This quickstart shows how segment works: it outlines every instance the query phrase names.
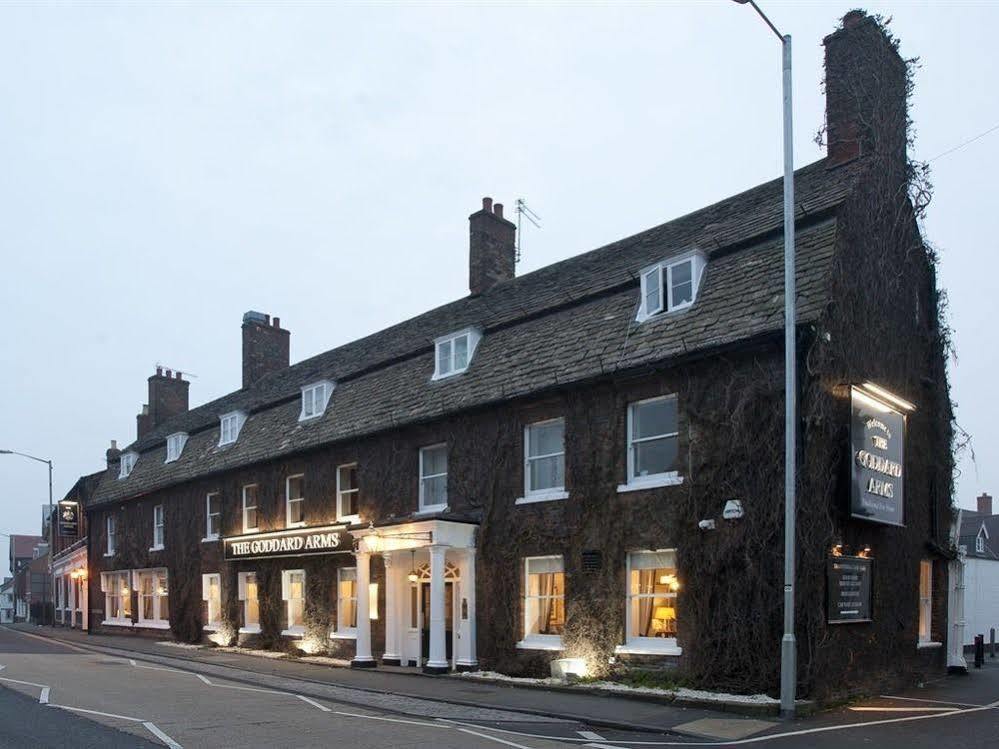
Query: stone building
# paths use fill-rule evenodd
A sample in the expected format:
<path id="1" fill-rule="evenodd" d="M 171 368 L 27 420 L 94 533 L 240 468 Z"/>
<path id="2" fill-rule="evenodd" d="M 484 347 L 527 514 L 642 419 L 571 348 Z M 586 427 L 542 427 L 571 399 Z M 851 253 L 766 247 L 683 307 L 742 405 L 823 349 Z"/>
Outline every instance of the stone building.
<path id="1" fill-rule="evenodd" d="M 683 668 L 695 683 L 746 691 L 775 687 L 780 639 L 783 446 L 782 184 L 777 179 L 647 231 L 515 278 L 515 227 L 489 198 L 470 217 L 469 296 L 291 366 L 288 332 L 276 318 L 252 311 L 243 316 L 243 387 L 191 410 L 182 374 L 156 370 L 133 444 L 107 453 L 107 466 L 88 505 L 91 628 L 119 632 L 171 630 L 176 637 L 333 653 L 362 666 L 401 664 L 435 672 L 486 667 L 513 673 L 544 673 L 555 656 L 579 657 L 592 671 L 629 666 Z M 817 696 L 882 682 L 905 681 L 944 666 L 952 424 L 933 259 L 918 233 L 906 157 L 907 67 L 879 22 L 856 11 L 826 40 L 828 156 L 796 172 L 800 444 L 798 608 L 801 693 Z"/>

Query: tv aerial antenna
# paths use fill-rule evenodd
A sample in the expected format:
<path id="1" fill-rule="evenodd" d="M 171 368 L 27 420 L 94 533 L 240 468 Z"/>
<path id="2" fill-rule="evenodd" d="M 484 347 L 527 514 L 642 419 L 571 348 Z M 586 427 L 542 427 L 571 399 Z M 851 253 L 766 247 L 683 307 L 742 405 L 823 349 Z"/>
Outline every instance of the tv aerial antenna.
<path id="1" fill-rule="evenodd" d="M 515 261 L 520 262 L 522 255 L 522 219 L 525 218 L 538 229 L 541 229 L 541 219 L 526 203 L 525 199 L 519 198 L 516 200 L 517 228 L 517 236 Z"/>

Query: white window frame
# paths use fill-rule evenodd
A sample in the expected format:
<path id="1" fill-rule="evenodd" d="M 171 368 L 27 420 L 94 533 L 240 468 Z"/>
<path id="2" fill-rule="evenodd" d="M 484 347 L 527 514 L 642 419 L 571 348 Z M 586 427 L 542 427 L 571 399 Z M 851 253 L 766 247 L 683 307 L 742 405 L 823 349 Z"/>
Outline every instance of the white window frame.
<path id="1" fill-rule="evenodd" d="M 634 413 L 639 406 L 644 404 L 658 401 L 677 400 L 676 394 L 671 394 L 630 402 L 627 407 L 626 432 L 626 445 L 627 453 L 626 460 L 627 470 L 626 483 L 618 486 L 618 493 L 682 484 L 683 480 L 678 470 L 674 470 L 641 476 L 635 476 L 635 464 L 634 445 L 659 439 L 675 438 L 679 441 L 679 407 L 677 403 L 677 432 L 664 433 L 634 440 L 633 433 Z"/>
<path id="2" fill-rule="evenodd" d="M 300 473 L 291 475 L 286 478 L 285 496 L 286 500 L 286 528 L 298 528 L 306 526 L 305 515 L 305 491 L 304 474 Z M 290 495 L 290 487 L 293 479 L 301 479 L 302 491 L 302 496 L 293 500 Z M 302 514 L 303 520 L 291 522 L 291 506 L 293 502 L 302 503 Z"/>
<path id="3" fill-rule="evenodd" d="M 161 502 L 153 507 L 153 543 L 149 551 L 158 551 L 165 549 L 165 513 L 164 506 Z"/>
<path id="4" fill-rule="evenodd" d="M 220 492 L 211 492 L 206 495 L 206 517 L 205 536 L 201 542 L 209 542 L 216 541 L 220 538 L 222 521 L 222 497 Z M 213 516 L 217 518 L 217 527 L 213 533 L 212 528 L 212 520 L 211 503 L 213 498 L 217 499 L 219 504 L 218 509 L 218 513 Z"/>
<path id="5" fill-rule="evenodd" d="M 120 462 L 119 479 L 123 479 L 128 477 L 134 469 L 138 459 L 138 453 L 133 451 L 123 452 L 120 458 Z"/>
<path id="6" fill-rule="evenodd" d="M 150 628 L 169 629 L 169 619 L 162 617 L 161 605 L 163 597 L 167 598 L 169 608 L 169 576 L 166 568 L 151 568 L 149 569 L 137 570 L 133 572 L 133 584 L 137 593 L 136 626 Z M 153 618 L 149 619 L 144 618 L 143 603 L 142 582 L 146 576 L 152 576 L 151 594 L 153 611 Z M 166 583 L 166 592 L 161 594 L 157 583 L 161 573 Z"/>
<path id="7" fill-rule="evenodd" d="M 984 553 L 985 549 L 985 540 L 984 535 L 980 532 L 976 538 L 975 549 L 977 553 Z"/>
<path id="8" fill-rule="evenodd" d="M 282 599 L 285 603 L 285 612 L 288 625 L 286 629 L 282 630 L 281 634 L 287 636 L 301 636 L 305 634 L 305 617 L 306 587 L 307 583 L 306 574 L 304 569 L 292 569 L 290 570 L 282 570 Z M 291 589 L 291 576 L 300 574 L 302 578 L 302 625 L 291 625 L 291 613 L 292 601 L 297 599 L 290 599 Z"/>
<path id="9" fill-rule="evenodd" d="M 931 560 L 920 559 L 918 631 L 918 645 L 925 645 L 932 642 L 932 606 L 933 584 L 933 564 Z M 926 584 L 924 590 L 924 579 Z"/>
<path id="10" fill-rule="evenodd" d="M 253 533 L 259 531 L 259 485 L 255 483 L 244 485 L 241 490 L 241 501 L 242 533 Z M 255 516 L 255 524 L 251 527 L 247 521 L 247 512 L 250 507 L 247 503 L 248 496 L 247 489 L 254 489 L 254 503 L 252 506 Z"/>
<path id="11" fill-rule="evenodd" d="M 203 629 L 210 631 L 215 631 L 221 628 L 222 624 L 222 600 L 221 577 L 220 573 L 207 573 L 202 575 L 202 600 L 208 604 L 207 609 L 207 621 L 203 624 Z M 214 582 L 218 597 L 214 604 L 216 618 L 212 618 L 213 610 L 213 603 L 211 595 L 212 584 Z"/>
<path id="12" fill-rule="evenodd" d="M 235 443 L 238 439 L 239 434 L 248 417 L 244 411 L 233 411 L 220 416 L 220 436 L 218 446 L 223 446 Z"/>
<path id="13" fill-rule="evenodd" d="M 636 322 L 642 322 L 662 312 L 677 312 L 690 308 L 696 301 L 700 284 L 708 260 L 701 250 L 693 250 L 656 263 L 641 270 L 640 275 L 640 298 L 639 307 L 636 317 Z M 691 263 L 691 301 L 679 304 L 673 304 L 672 268 L 687 262 Z M 650 308 L 647 303 L 651 282 L 658 284 L 659 302 L 654 308 Z"/>
<path id="14" fill-rule="evenodd" d="M 131 575 L 128 570 L 101 572 L 101 590 L 105 595 L 105 616 L 102 624 L 117 626 L 133 626 L 132 618 L 135 614 L 131 606 L 131 595 L 129 583 Z M 124 596 L 129 598 L 129 618 L 111 616 L 112 606 L 113 601 Z M 115 580 L 121 580 L 121 587 L 115 588 Z"/>
<path id="15" fill-rule="evenodd" d="M 629 654 L 682 655 L 682 650 L 676 638 L 662 638 L 638 636 L 632 636 L 632 601 L 636 598 L 657 598 L 672 597 L 676 608 L 677 593 L 664 595 L 656 594 L 631 593 L 631 579 L 633 567 L 633 557 L 641 555 L 660 554 L 669 553 L 673 554 L 673 569 L 678 570 L 676 549 L 659 549 L 657 550 L 637 550 L 628 552 L 626 556 L 625 597 L 625 644 L 616 647 L 616 653 Z"/>
<path id="16" fill-rule="evenodd" d="M 321 380 L 301 387 L 301 407 L 299 421 L 305 421 L 320 417 L 324 414 L 336 384 L 329 380 Z"/>
<path id="17" fill-rule="evenodd" d="M 359 463 L 353 462 L 337 466 L 337 520 L 344 522 L 356 523 L 360 522 L 359 509 L 359 504 L 360 496 L 359 485 L 351 489 L 342 489 L 341 476 L 341 470 L 353 468 L 357 469 Z M 351 514 L 344 513 L 345 501 L 346 495 L 352 495 L 356 495 L 358 507 L 358 512 Z"/>
<path id="18" fill-rule="evenodd" d="M 447 479 L 449 467 L 449 460 L 448 447 L 446 442 L 420 447 L 419 454 L 419 513 L 429 513 L 438 512 L 444 510 L 448 507 L 447 494 Z M 427 505 L 425 501 L 425 483 L 427 480 L 444 477 L 445 481 L 445 499 L 444 503 L 433 505 Z M 424 474 L 424 456 L 426 452 L 443 448 L 445 455 L 446 469 L 444 473 L 434 474 Z"/>
<path id="19" fill-rule="evenodd" d="M 341 602 L 345 600 L 350 600 L 353 606 L 355 620 L 357 615 L 357 567 L 340 567 L 337 571 L 336 614 L 336 619 L 335 636 L 342 638 L 349 638 L 356 637 L 357 629 L 356 624 L 353 626 L 343 623 L 345 619 Z M 341 596 L 340 587 L 343 581 L 345 573 L 353 573 L 354 589 L 354 595 L 348 599 Z"/>
<path id="20" fill-rule="evenodd" d="M 529 424 L 524 427 L 524 461 L 523 465 L 524 479 L 524 495 L 515 500 L 515 504 L 525 504 L 537 502 L 563 500 L 568 498 L 568 493 L 565 488 L 566 470 L 565 429 L 565 417 L 559 417 Z M 562 486 L 536 490 L 531 488 L 531 461 L 561 456 L 563 467 L 563 482 Z M 561 423 L 563 432 L 562 443 L 562 451 L 555 453 L 531 456 L 530 451 L 530 437 L 532 428 L 550 425 L 556 423 Z"/>
<path id="21" fill-rule="evenodd" d="M 238 573 L 238 598 L 243 604 L 243 624 L 239 629 L 239 633 L 244 634 L 255 634 L 261 631 L 260 625 L 259 598 L 259 579 L 256 571 L 244 571 Z M 251 599 L 248 594 L 248 576 L 253 575 L 256 586 L 257 622 L 253 624 L 249 624 L 249 606 Z"/>
<path id="22" fill-rule="evenodd" d="M 169 463 L 174 462 L 179 459 L 182 453 L 188 439 L 188 434 L 184 432 L 178 432 L 168 436 L 166 442 L 166 456 L 165 463 Z"/>
<path id="23" fill-rule="evenodd" d="M 106 550 L 104 556 L 109 557 L 116 555 L 117 542 L 117 517 L 113 514 L 108 514 L 106 518 L 105 526 L 106 530 Z"/>
<path id="24" fill-rule="evenodd" d="M 529 633 L 529 608 L 528 601 L 534 598 L 541 599 L 547 596 L 529 596 L 529 565 L 531 561 L 551 559 L 557 559 L 562 563 L 563 585 L 562 597 L 563 603 L 563 611 L 565 606 L 566 582 L 564 559 L 563 555 L 542 555 L 542 556 L 523 557 L 522 574 L 523 593 L 521 597 L 523 609 L 522 625 L 524 634 L 523 639 L 515 645 L 520 649 L 547 650 L 559 651 L 563 649 L 562 635 Z M 551 596 L 551 598 L 558 598 L 558 596 Z"/>
<path id="25" fill-rule="evenodd" d="M 435 339 L 434 356 L 434 373 L 432 380 L 436 381 L 457 375 L 467 371 L 471 364 L 479 343 L 482 337 L 482 331 L 476 328 L 471 327 L 442 336 Z M 467 356 L 465 365 L 460 368 L 454 366 L 454 355 L 455 341 L 463 337 L 467 338 Z M 445 347 L 448 351 L 449 367 L 444 371 L 441 367 L 441 352 Z"/>

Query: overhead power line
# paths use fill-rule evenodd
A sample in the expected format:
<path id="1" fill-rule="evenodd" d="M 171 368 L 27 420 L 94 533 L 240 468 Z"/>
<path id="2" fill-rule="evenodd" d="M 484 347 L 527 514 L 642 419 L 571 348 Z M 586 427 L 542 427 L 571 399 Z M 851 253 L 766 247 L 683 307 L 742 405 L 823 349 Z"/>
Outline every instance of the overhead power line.
<path id="1" fill-rule="evenodd" d="M 999 129 L 999 124 L 997 124 L 985 131 L 927 160 L 926 163 L 930 163 L 938 159 L 955 152 L 973 143 L 991 133 Z"/>

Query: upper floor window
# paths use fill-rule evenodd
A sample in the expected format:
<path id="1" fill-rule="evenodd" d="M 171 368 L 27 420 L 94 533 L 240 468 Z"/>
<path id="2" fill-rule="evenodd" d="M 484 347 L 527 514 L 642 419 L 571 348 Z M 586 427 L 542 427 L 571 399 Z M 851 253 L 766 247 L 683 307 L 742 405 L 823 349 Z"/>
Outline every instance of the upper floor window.
<path id="1" fill-rule="evenodd" d="M 117 521 L 115 515 L 109 515 L 106 519 L 106 555 L 109 556 L 116 554 Z"/>
<path id="2" fill-rule="evenodd" d="M 322 381 L 302 387 L 302 403 L 299 421 L 316 417 L 322 415 L 327 405 L 333 391 L 334 383 L 327 381 Z"/>
<path id="3" fill-rule="evenodd" d="M 244 533 L 253 532 L 258 530 L 258 486 L 254 484 L 245 486 L 242 488 L 242 525 Z"/>
<path id="4" fill-rule="evenodd" d="M 305 524 L 304 501 L 304 476 L 300 474 L 288 478 L 286 482 L 286 526 L 290 528 L 303 526 Z"/>
<path id="5" fill-rule="evenodd" d="M 676 476 L 678 453 L 678 409 L 676 396 L 666 396 L 639 401 L 629 405 L 627 425 L 628 435 L 627 474 L 628 485 L 660 485 Z"/>
<path id="6" fill-rule="evenodd" d="M 337 516 L 339 520 L 357 522 L 359 518 L 359 500 L 358 467 L 356 463 L 339 466 L 337 470 Z"/>
<path id="7" fill-rule="evenodd" d="M 220 435 L 219 446 L 222 446 L 233 443 L 237 440 L 240 431 L 246 420 L 246 412 L 238 411 L 225 414 L 220 417 Z"/>
<path id="8" fill-rule="evenodd" d="M 151 550 L 158 550 L 164 548 L 164 506 L 161 504 L 153 507 L 153 546 Z"/>
<path id="9" fill-rule="evenodd" d="M 221 495 L 218 493 L 209 493 L 206 498 L 206 533 L 205 540 L 216 540 L 219 538 L 221 525 Z"/>
<path id="10" fill-rule="evenodd" d="M 528 425 L 524 430 L 525 450 L 525 495 L 522 501 L 565 498 L 565 451 L 564 442 L 565 424 L 564 419 L 560 418 Z"/>
<path id="11" fill-rule="evenodd" d="M 180 457 L 188 438 L 188 434 L 181 432 L 167 436 L 166 451 L 166 457 L 165 462 L 169 463 L 175 461 Z"/>
<path id="12" fill-rule="evenodd" d="M 641 273 L 641 301 L 637 318 L 639 322 L 663 311 L 675 311 L 687 308 L 694 302 L 706 261 L 705 255 L 697 250 L 644 269 Z"/>
<path id="13" fill-rule="evenodd" d="M 129 476 L 133 469 L 138 459 L 138 454 L 132 451 L 121 454 L 120 459 L 120 467 L 119 478 L 125 478 Z"/>
<path id="14" fill-rule="evenodd" d="M 481 337 L 481 332 L 473 327 L 465 330 L 436 339 L 435 344 L 436 364 L 433 379 L 440 379 L 461 373 L 467 370 Z"/>
<path id="15" fill-rule="evenodd" d="M 422 448 L 420 452 L 420 469 L 419 510 L 424 511 L 444 510 L 447 505 L 447 468 L 448 456 L 446 443 Z"/>

